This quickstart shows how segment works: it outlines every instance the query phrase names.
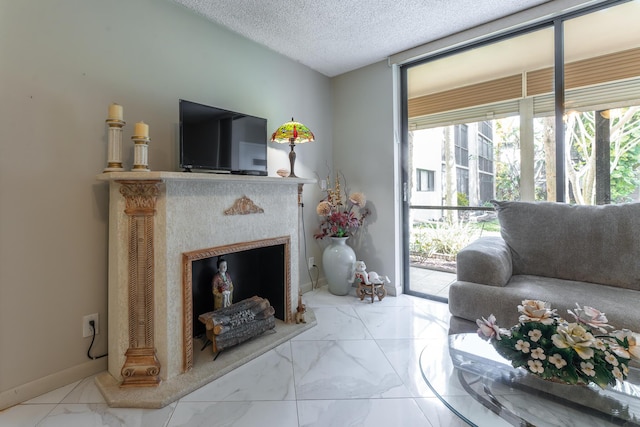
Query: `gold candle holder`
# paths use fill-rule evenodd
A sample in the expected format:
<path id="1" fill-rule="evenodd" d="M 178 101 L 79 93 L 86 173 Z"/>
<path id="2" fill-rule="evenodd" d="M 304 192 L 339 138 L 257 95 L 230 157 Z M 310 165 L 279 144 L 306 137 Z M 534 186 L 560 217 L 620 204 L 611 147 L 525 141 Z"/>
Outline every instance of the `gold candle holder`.
<path id="1" fill-rule="evenodd" d="M 124 171 L 122 163 L 122 133 L 125 122 L 121 120 L 109 118 L 106 122 L 109 128 L 108 131 L 108 162 L 107 166 L 104 170 L 104 172 L 109 172 Z"/>
<path id="2" fill-rule="evenodd" d="M 148 167 L 148 143 L 150 142 L 150 138 L 147 136 L 135 136 L 135 135 L 130 138 L 134 141 L 134 161 L 132 171 L 147 172 L 151 170 Z"/>

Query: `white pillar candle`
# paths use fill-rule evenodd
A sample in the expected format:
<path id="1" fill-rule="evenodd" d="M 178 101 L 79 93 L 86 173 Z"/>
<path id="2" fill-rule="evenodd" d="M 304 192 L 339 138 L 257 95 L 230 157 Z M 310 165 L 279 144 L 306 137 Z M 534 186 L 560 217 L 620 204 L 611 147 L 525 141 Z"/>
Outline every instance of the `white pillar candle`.
<path id="1" fill-rule="evenodd" d="M 139 122 L 135 124 L 134 129 L 134 136 L 143 137 L 149 137 L 149 126 L 143 122 Z"/>
<path id="2" fill-rule="evenodd" d="M 120 105 L 116 103 L 112 103 L 109 107 L 108 114 L 108 119 L 114 120 L 118 120 L 122 121 L 123 119 L 123 107 Z"/>

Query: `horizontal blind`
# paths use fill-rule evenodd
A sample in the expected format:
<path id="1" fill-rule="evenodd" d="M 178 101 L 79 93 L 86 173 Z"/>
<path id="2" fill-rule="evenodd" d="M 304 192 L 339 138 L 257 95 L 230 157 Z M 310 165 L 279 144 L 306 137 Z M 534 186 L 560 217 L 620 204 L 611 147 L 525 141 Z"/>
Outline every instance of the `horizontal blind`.
<path id="1" fill-rule="evenodd" d="M 492 103 L 509 99 L 517 99 L 522 97 L 522 76 L 519 74 L 511 76 L 444 91 L 429 95 L 413 98 L 408 101 L 408 107 L 409 117 L 413 117 L 470 107 L 478 105 Z"/>
<path id="2" fill-rule="evenodd" d="M 410 118 L 409 121 L 409 130 L 416 130 L 451 125 L 475 122 L 502 118 L 518 114 L 519 110 L 519 100 L 512 100 L 512 101 L 476 106 L 469 108 Z"/>
<path id="3" fill-rule="evenodd" d="M 623 51 L 565 64 L 565 86 L 567 90 L 636 77 L 640 75 L 640 47 Z M 553 92 L 553 66 L 543 69 L 527 72 L 527 85 L 526 92 L 527 96 L 533 96 Z"/>
<path id="4" fill-rule="evenodd" d="M 636 78 L 602 84 L 581 88 L 567 90 L 565 94 L 565 111 L 589 111 L 616 108 L 632 105 L 640 105 L 640 76 Z M 534 97 L 534 115 L 539 116 L 553 114 L 555 102 L 553 94 L 545 94 Z"/>
<path id="5" fill-rule="evenodd" d="M 442 125 L 457 124 L 503 117 L 518 113 L 518 100 L 523 98 L 524 93 L 534 98 L 534 112 L 536 116 L 547 115 L 554 112 L 553 79 L 553 68 L 546 68 L 525 73 L 516 75 L 414 98 L 408 101 L 409 121 L 410 129 L 418 129 Z M 605 109 L 635 104 L 640 100 L 640 47 L 597 57 L 574 62 L 565 66 L 565 77 L 566 83 L 565 110 Z"/>

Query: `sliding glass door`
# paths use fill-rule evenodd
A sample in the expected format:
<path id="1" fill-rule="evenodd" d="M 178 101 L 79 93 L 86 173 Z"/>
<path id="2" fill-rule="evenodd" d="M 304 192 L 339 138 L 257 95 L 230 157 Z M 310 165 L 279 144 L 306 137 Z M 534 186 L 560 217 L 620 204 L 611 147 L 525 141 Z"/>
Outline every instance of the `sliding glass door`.
<path id="1" fill-rule="evenodd" d="M 403 87 L 406 93 L 406 134 L 403 141 L 405 212 L 405 292 L 445 300 L 448 294 L 447 284 L 455 279 L 455 259 L 459 250 L 477 237 L 500 233 L 490 200 L 565 201 L 569 203 L 588 204 L 638 201 L 640 184 L 640 42 L 631 30 L 640 17 L 640 1 L 618 2 L 611 7 L 540 24 L 525 31 L 484 44 L 449 52 L 402 68 Z"/>

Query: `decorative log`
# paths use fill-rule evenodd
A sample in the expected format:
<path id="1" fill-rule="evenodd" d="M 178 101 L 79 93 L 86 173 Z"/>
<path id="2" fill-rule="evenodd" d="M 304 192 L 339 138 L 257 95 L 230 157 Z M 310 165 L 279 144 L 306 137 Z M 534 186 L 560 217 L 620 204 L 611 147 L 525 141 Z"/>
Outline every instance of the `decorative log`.
<path id="1" fill-rule="evenodd" d="M 275 328 L 275 317 L 256 321 L 252 323 L 244 325 L 238 329 L 219 335 L 215 335 L 212 340 L 213 346 L 213 352 L 216 353 L 223 349 L 231 347 L 241 343 L 259 335 L 260 335 L 268 330 Z"/>
<path id="2" fill-rule="evenodd" d="M 233 323 L 219 324 L 214 324 L 212 330 L 214 335 L 221 335 L 228 332 L 241 327 L 240 325 L 234 325 Z M 269 305 L 266 309 L 261 312 L 257 313 L 253 316 L 252 316 L 250 321 L 244 322 L 246 324 L 252 324 L 249 322 L 255 322 L 259 320 L 267 319 L 274 316 L 275 312 L 274 308 Z"/>
<path id="3" fill-rule="evenodd" d="M 210 312 L 210 317 L 212 325 L 212 329 L 219 325 L 226 325 L 242 323 L 244 319 L 254 318 L 256 314 L 263 312 L 269 308 L 270 304 L 268 300 L 257 297 L 252 297 L 225 308 Z"/>
<path id="4" fill-rule="evenodd" d="M 201 314 L 198 319 L 205 324 L 207 337 L 213 344 L 214 353 L 226 348 L 236 345 L 275 327 L 275 310 L 266 299 L 255 296 L 226 307 L 210 312 Z"/>

